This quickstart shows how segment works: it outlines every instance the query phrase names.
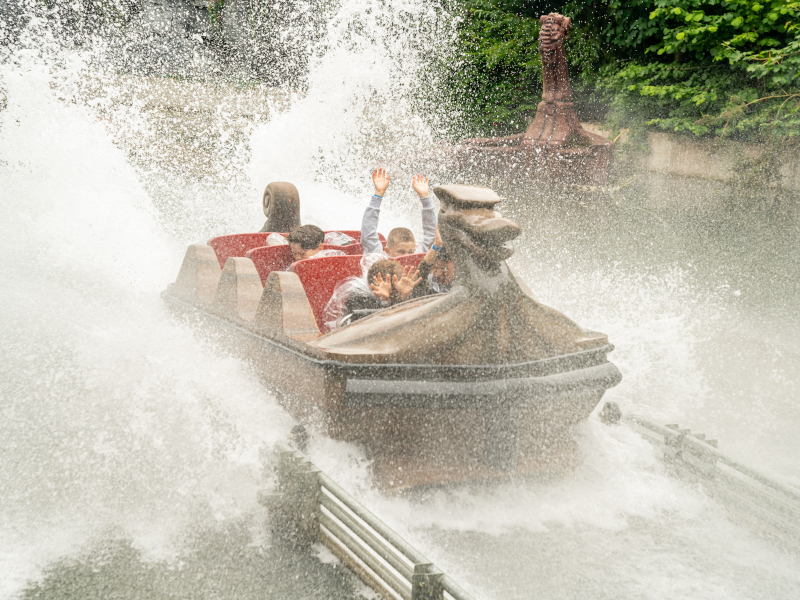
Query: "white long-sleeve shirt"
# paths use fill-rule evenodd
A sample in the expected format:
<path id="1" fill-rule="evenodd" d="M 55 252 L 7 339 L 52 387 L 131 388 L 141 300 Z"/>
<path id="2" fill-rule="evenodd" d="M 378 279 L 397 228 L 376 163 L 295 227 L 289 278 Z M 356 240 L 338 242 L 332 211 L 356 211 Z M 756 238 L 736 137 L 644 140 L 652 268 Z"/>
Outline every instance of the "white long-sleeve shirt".
<path id="1" fill-rule="evenodd" d="M 374 194 L 362 218 L 361 237 L 361 242 L 364 254 L 383 252 L 383 247 L 378 236 L 377 230 L 382 198 Z M 435 239 L 435 234 L 437 223 L 437 213 L 431 197 L 421 198 L 422 210 L 423 240 L 417 244 L 417 252 L 428 252 Z"/>

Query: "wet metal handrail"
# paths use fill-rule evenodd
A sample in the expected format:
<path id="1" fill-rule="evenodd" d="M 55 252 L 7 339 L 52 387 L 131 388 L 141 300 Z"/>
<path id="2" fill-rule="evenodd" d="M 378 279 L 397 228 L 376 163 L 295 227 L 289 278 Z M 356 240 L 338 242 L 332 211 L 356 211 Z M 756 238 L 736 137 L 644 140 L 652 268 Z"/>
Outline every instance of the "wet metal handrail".
<path id="1" fill-rule="evenodd" d="M 703 434 L 692 434 L 689 429 L 680 429 L 678 425 L 663 426 L 648 419 L 635 415 L 623 415 L 622 421 L 649 440 L 662 451 L 665 461 L 679 470 L 680 474 L 701 483 L 711 496 L 720 501 L 757 529 L 794 548 L 800 548 L 800 491 L 782 483 L 718 451 L 716 440 L 706 440 Z"/>
<path id="2" fill-rule="evenodd" d="M 455 600 L 472 600 L 472 596 L 441 571 L 423 555 L 373 514 L 328 476 L 315 467 L 304 455 L 283 442 L 276 444 L 278 488 L 277 493 L 259 492 L 259 501 L 270 509 L 270 519 L 274 537 L 293 546 L 306 547 L 318 541 L 324 544 L 368 585 L 385 598 L 407 600 L 442 600 L 446 597 Z"/>

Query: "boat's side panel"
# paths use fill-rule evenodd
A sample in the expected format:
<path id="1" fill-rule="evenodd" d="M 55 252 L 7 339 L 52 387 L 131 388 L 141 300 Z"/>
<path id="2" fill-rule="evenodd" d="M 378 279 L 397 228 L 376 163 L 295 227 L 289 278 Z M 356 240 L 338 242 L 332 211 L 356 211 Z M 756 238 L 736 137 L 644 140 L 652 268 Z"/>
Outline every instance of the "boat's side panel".
<path id="1" fill-rule="evenodd" d="M 587 418 L 608 388 L 616 384 L 621 376 L 615 366 L 604 359 L 608 347 L 524 365 L 459 368 L 452 366 L 408 365 L 356 365 L 316 359 L 288 345 L 250 330 L 246 325 L 193 306 L 166 293 L 163 298 L 181 314 L 202 323 L 202 331 L 215 337 L 249 362 L 293 418 L 325 436 L 363 445 L 373 460 L 375 476 L 382 487 L 394 487 L 506 476 L 510 473 L 557 469 L 572 461 L 575 446 L 569 435 L 571 426 Z"/>
<path id="2" fill-rule="evenodd" d="M 503 381 L 455 382 L 450 394 L 444 393 L 447 383 L 395 381 L 393 390 L 379 403 L 379 396 L 369 395 L 353 398 L 352 387 L 366 389 L 365 385 L 351 386 L 347 381 L 344 406 L 330 416 L 335 425 L 331 433 L 341 439 L 364 444 L 370 451 L 383 484 L 393 487 L 428 483 L 433 472 L 440 481 L 495 477 L 512 472 L 527 472 L 561 468 L 573 459 L 574 443 L 571 438 L 571 427 L 588 417 L 600 401 L 606 389 L 618 381 L 618 370 L 610 363 L 588 368 L 583 376 L 584 386 L 565 387 L 560 391 L 541 386 L 537 394 L 536 386 L 529 386 L 527 391 L 501 392 Z M 452 392 L 468 392 L 471 386 L 476 394 L 458 395 Z M 402 400 L 404 390 L 411 392 L 405 405 Z M 592 377 L 599 371 L 607 372 L 607 377 Z M 499 389 L 495 395 L 487 393 L 494 385 Z M 426 406 L 422 390 L 429 387 Z M 575 381 L 582 377 L 578 374 L 570 374 Z"/>
<path id="3" fill-rule="evenodd" d="M 312 360 L 293 349 L 256 334 L 241 326 L 234 320 L 199 309 L 165 292 L 162 297 L 172 312 L 192 325 L 249 363 L 256 374 L 275 395 L 277 399 L 290 415 L 301 423 L 311 426 L 317 431 L 334 437 L 336 414 L 343 405 L 346 378 L 341 374 L 326 368 L 324 363 Z"/>
<path id="4" fill-rule="evenodd" d="M 490 408 L 501 402 L 523 407 L 551 403 L 571 397 L 574 393 L 589 390 L 604 390 L 614 386 L 622 379 L 618 368 L 597 353 L 594 358 L 601 358 L 602 362 L 569 369 L 575 361 L 567 360 L 562 361 L 561 368 L 569 364 L 568 370 L 564 370 L 521 377 L 510 377 L 505 373 L 487 377 L 477 369 L 472 373 L 463 373 L 461 380 L 420 378 L 398 377 L 387 379 L 378 376 L 367 378 L 351 375 L 347 381 L 345 401 L 348 406 L 360 407 L 377 406 L 393 406 L 423 408 Z"/>
<path id="5" fill-rule="evenodd" d="M 336 416 L 341 408 L 344 393 L 345 381 L 343 377 L 317 364 L 304 359 L 301 355 L 291 352 L 287 352 L 274 346 L 263 346 L 252 353 L 249 358 L 258 357 L 253 363 L 257 373 L 275 393 L 278 400 L 291 416 L 302 424 L 310 426 L 316 431 L 328 436 L 337 438 Z"/>

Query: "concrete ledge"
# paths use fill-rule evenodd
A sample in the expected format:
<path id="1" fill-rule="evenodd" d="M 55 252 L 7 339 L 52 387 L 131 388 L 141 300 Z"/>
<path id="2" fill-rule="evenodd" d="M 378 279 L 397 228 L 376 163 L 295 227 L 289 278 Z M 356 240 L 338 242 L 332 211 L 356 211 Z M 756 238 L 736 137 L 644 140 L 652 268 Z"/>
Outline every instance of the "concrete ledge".
<path id="1" fill-rule="evenodd" d="M 611 140 L 616 143 L 623 144 L 627 142 L 627 137 L 628 129 L 623 129 L 618 136 L 613 136 L 611 131 L 605 128 L 602 123 L 590 122 L 580 122 L 583 129 L 589 132 Z"/>
<path id="2" fill-rule="evenodd" d="M 701 178 L 718 181 L 732 181 L 740 174 L 747 163 L 765 157 L 770 148 L 766 144 L 748 143 L 717 139 L 709 140 L 696 140 L 688 137 L 667 133 L 650 133 L 648 137 L 650 153 L 645 162 L 645 169 L 651 172 Z M 779 154 L 780 164 L 776 165 L 780 179 L 780 188 L 788 190 L 800 191 L 800 148 L 789 148 Z"/>

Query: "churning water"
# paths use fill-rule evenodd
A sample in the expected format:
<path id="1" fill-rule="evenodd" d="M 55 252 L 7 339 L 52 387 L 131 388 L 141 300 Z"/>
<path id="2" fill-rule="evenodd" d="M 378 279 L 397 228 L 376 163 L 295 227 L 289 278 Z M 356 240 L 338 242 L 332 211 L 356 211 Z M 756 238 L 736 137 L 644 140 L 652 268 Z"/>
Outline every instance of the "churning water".
<path id="1" fill-rule="evenodd" d="M 374 161 L 431 146 L 440 134 L 417 110 L 420 85 L 433 85 L 424 57 L 447 53 L 451 20 L 419 1 L 327 4 L 319 36 L 310 35 L 305 76 L 292 69 L 279 90 L 215 74 L 239 67 L 206 50 L 204 29 L 174 25 L 184 6 L 149 2 L 124 35 L 110 33 L 75 50 L 59 38 L 69 36 L 39 16 L 5 37 L 0 72 L 0 239 L 4 260 L 0 353 L 0 597 L 203 597 L 346 598 L 367 593 L 325 558 L 295 556 L 271 548 L 255 493 L 261 481 L 258 449 L 286 436 L 293 423 L 243 363 L 166 314 L 158 294 L 175 277 L 186 244 L 261 227 L 260 191 L 270 180 L 291 180 L 301 191 L 304 220 L 328 228 L 354 228 L 371 190 L 367 172 Z M 717 214 L 666 214 L 638 209 L 634 201 L 599 208 L 520 206 L 524 197 L 508 208 L 526 229 L 512 261 L 539 297 L 588 327 L 608 333 L 625 380 L 606 395 L 626 409 L 719 437 L 721 449 L 790 483 L 800 483 L 796 373 L 800 366 L 797 214 L 742 210 Z M 584 597 L 788 598 L 800 595 L 800 559 L 741 527 L 700 491 L 669 477 L 646 442 L 624 427 L 606 427 L 593 417 L 577 432 L 584 459 L 578 470 L 555 480 L 439 490 L 388 499 L 370 489 L 368 467 L 357 448 L 319 438 L 312 440 L 311 457 L 481 598 Z M 381 228 L 420 223 L 408 184 L 397 180 Z M 154 77 L 172 68 L 180 77 Z"/>

